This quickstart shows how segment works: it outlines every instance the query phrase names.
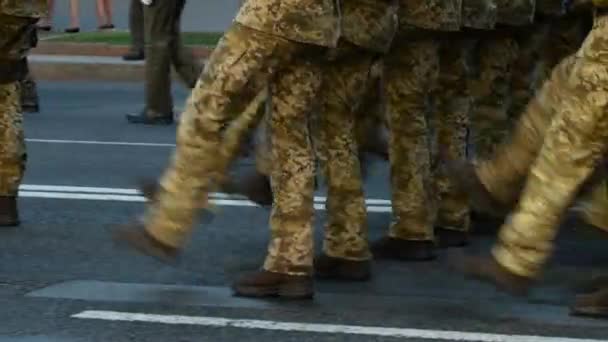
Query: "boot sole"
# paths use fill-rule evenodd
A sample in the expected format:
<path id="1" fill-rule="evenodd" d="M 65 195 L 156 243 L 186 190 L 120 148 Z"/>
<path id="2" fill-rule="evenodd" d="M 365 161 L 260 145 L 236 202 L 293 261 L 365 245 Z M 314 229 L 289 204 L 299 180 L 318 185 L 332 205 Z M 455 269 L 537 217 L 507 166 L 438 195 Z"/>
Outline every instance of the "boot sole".
<path id="1" fill-rule="evenodd" d="M 608 307 L 604 306 L 594 306 L 596 307 L 575 308 L 571 308 L 570 313 L 573 316 L 587 317 L 594 318 L 608 318 Z"/>

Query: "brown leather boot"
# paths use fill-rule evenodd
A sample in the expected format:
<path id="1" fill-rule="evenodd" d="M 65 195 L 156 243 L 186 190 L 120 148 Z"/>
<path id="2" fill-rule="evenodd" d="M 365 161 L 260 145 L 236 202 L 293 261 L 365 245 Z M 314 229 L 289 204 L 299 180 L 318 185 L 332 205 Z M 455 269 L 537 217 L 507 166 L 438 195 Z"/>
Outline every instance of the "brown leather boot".
<path id="1" fill-rule="evenodd" d="M 230 180 L 222 186 L 222 191 L 233 194 L 239 194 L 244 196 L 251 201 L 261 206 L 270 206 L 273 202 L 273 195 L 269 177 L 256 171 L 244 175 L 246 176 L 239 180 Z"/>
<path id="2" fill-rule="evenodd" d="M 589 294 L 597 291 L 603 288 L 608 287 L 608 274 L 603 275 L 599 275 L 594 277 L 575 286 L 574 291 L 579 294 Z"/>
<path id="3" fill-rule="evenodd" d="M 443 227 L 438 227 L 434 230 L 438 239 L 438 244 L 440 248 L 463 247 L 469 245 L 469 236 L 468 232 L 442 228 Z"/>
<path id="4" fill-rule="evenodd" d="M 0 227 L 14 227 L 19 225 L 20 223 L 17 206 L 17 198 L 14 196 L 0 196 Z"/>
<path id="5" fill-rule="evenodd" d="M 486 188 L 478 177 L 473 164 L 467 161 L 445 160 L 446 173 L 452 180 L 454 185 L 458 187 L 459 191 L 468 195 L 469 201 L 472 207 L 478 211 L 490 214 L 497 217 L 504 217 L 509 213 L 514 204 L 509 204 L 503 203 L 495 198 Z"/>
<path id="6" fill-rule="evenodd" d="M 462 254 L 452 254 L 450 257 L 450 264 L 457 270 L 464 275 L 486 283 L 490 283 L 500 290 L 516 296 L 526 296 L 533 283 L 533 279 L 517 275 L 510 272 L 497 262 L 494 258 L 490 257 L 467 256 Z"/>
<path id="7" fill-rule="evenodd" d="M 570 314 L 576 316 L 584 316 L 600 318 L 608 318 L 608 286 L 589 294 L 579 295 L 575 297 L 575 301 L 570 310 Z"/>
<path id="8" fill-rule="evenodd" d="M 332 257 L 325 254 L 322 254 L 314 259 L 314 266 L 315 276 L 319 278 L 326 279 L 349 281 L 368 281 L 371 277 L 371 270 L 370 260 L 356 261 Z"/>
<path id="9" fill-rule="evenodd" d="M 249 297 L 280 297 L 290 299 L 312 299 L 314 295 L 313 280 L 311 276 L 297 276 L 284 274 L 261 270 L 242 277 L 233 284 L 233 291 L 236 296 Z"/>
<path id="10" fill-rule="evenodd" d="M 407 240 L 385 237 L 372 244 L 371 249 L 374 257 L 382 259 L 394 259 L 404 261 L 428 261 L 436 259 L 434 241 L 425 241 Z"/>
<path id="11" fill-rule="evenodd" d="M 123 244 L 140 253 L 154 258 L 164 263 L 175 264 L 179 256 L 180 251 L 176 248 L 167 245 L 157 240 L 147 232 L 142 224 L 138 223 L 132 223 L 116 227 L 112 234 L 113 240 L 119 244 Z"/>

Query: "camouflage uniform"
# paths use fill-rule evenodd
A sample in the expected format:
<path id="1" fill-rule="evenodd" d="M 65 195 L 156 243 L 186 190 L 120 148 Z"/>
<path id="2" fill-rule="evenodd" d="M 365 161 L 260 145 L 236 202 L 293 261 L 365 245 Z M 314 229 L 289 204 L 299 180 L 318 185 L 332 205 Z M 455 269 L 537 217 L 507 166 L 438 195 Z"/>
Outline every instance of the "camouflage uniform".
<path id="1" fill-rule="evenodd" d="M 461 1 L 449 1 L 441 0 L 433 1 L 423 0 L 417 1 L 401 0 L 399 12 L 400 26 L 395 42 L 385 59 L 385 87 L 387 99 L 387 120 L 389 131 L 389 154 L 391 170 L 393 221 L 389 230 L 389 241 L 422 243 L 426 246 L 432 246 L 434 238 L 433 226 L 435 219 L 435 214 L 432 187 L 427 115 L 429 110 L 428 103 L 431 92 L 436 83 L 439 66 L 438 53 L 439 43 L 437 36 L 440 31 L 460 30 Z M 374 254 L 379 255 L 381 251 L 391 249 L 382 247 L 380 242 L 374 248 Z"/>
<path id="2" fill-rule="evenodd" d="M 361 103 L 376 85 L 372 69 L 377 60 L 377 56 L 387 52 L 395 35 L 398 23 L 397 17 L 398 1 L 388 0 L 358 0 L 343 2 L 342 7 L 342 38 L 332 57 L 324 66 L 324 76 L 323 94 L 318 119 L 318 135 L 316 142 L 319 157 L 328 188 L 328 196 L 326 205 L 328 217 L 326 225 L 323 251 L 329 257 L 351 260 L 366 260 L 371 257 L 367 236 L 367 219 L 362 180 L 357 150 L 356 129 L 357 112 Z"/>
<path id="3" fill-rule="evenodd" d="M 195 214 L 201 206 L 206 206 L 208 192 L 223 179 L 229 164 L 235 157 L 234 149 L 227 147 L 227 139 L 235 140 L 231 125 L 251 99 L 246 88 L 256 79 L 256 84 L 272 84 L 271 95 L 273 99 L 284 99 L 284 102 L 273 100 L 272 136 L 274 145 L 288 134 L 295 134 L 289 147 L 298 147 L 292 151 L 287 148 L 274 151 L 273 159 L 287 160 L 303 167 L 297 178 L 305 183 L 295 185 L 302 191 L 291 193 L 294 187 L 288 187 L 277 195 L 278 201 L 285 201 L 282 206 L 274 208 L 271 225 L 273 229 L 266 269 L 281 271 L 283 262 L 277 259 L 278 254 L 297 255 L 292 258 L 299 260 L 292 270 L 297 273 L 305 272 L 311 262 L 304 257 L 312 244 L 312 230 L 302 224 L 310 225 L 312 214 L 312 198 L 307 197 L 312 171 L 306 133 L 300 111 L 307 105 L 320 77 L 308 60 L 310 56 L 318 53 L 319 46 L 332 47 L 336 45 L 339 31 L 339 23 L 332 0 L 319 0 L 309 1 L 249 0 L 243 4 L 232 27 L 227 31 L 212 54 L 197 84 L 189 98 L 177 132 L 177 147 L 170 166 L 161 178 L 160 189 L 153 202 L 148 206 L 143 222 L 148 234 L 163 245 L 180 248 L 193 230 Z M 273 174 L 274 185 L 290 179 L 286 174 Z M 290 217 L 297 209 L 299 217 Z M 293 218 L 293 226 L 286 223 Z"/>
<path id="4" fill-rule="evenodd" d="M 606 153 L 608 137 L 608 70 L 608 60 L 604 53 L 608 48 L 608 18 L 605 14 L 596 18 L 594 27 L 576 54 L 565 59 L 555 67 L 551 77 L 543 86 L 522 116 L 509 141 L 501 145 L 493 158 L 479 163 L 476 172 L 481 182 L 492 196 L 504 202 L 514 198 L 514 183 L 525 183 L 516 210 L 502 228 L 493 254 L 497 262 L 511 273 L 528 278 L 537 277 L 552 251 L 553 241 L 561 218 L 576 196 L 580 187 L 599 164 Z"/>
<path id="5" fill-rule="evenodd" d="M 519 47 L 514 35 L 514 29 L 532 25 L 535 12 L 535 0 L 496 0 L 497 8 L 497 26 L 495 32 L 479 40 L 478 47 L 479 68 L 478 72 L 479 78 L 474 84 L 473 90 L 475 99 L 475 103 L 471 117 L 471 139 L 476 156 L 483 157 L 490 155 L 498 143 L 504 139 L 508 132 L 511 123 L 508 116 L 508 101 L 511 85 L 512 73 L 515 62 L 519 54 Z"/>
<path id="6" fill-rule="evenodd" d="M 25 76 L 27 72 L 25 59 L 31 47 L 32 38 L 36 29 L 35 25 L 39 18 L 46 14 L 46 0 L 0 0 L 0 197 L 13 196 L 17 195 L 19 185 L 23 176 L 26 164 L 26 154 L 22 122 L 22 117 L 20 101 L 20 82 Z"/>

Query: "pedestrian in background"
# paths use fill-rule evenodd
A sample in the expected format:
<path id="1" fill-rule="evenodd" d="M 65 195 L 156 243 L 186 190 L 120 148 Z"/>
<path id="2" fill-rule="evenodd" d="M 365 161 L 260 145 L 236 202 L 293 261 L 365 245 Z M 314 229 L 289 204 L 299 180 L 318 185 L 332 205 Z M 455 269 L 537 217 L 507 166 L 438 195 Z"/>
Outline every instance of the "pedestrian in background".
<path id="1" fill-rule="evenodd" d="M 99 30 L 110 30 L 115 28 L 112 22 L 112 0 L 96 0 L 96 7 L 98 19 Z M 74 1 L 79 1 L 77 0 L 71 0 Z"/>
<path id="2" fill-rule="evenodd" d="M 129 15 L 129 26 L 131 38 L 131 46 L 129 52 L 123 56 L 123 60 L 131 61 L 144 60 L 144 32 L 143 5 L 140 0 L 131 0 L 131 3 Z"/>
<path id="3" fill-rule="evenodd" d="M 173 124 L 173 102 L 171 92 L 171 66 L 173 66 L 183 82 L 191 89 L 194 87 L 202 70 L 202 65 L 195 58 L 182 44 L 180 30 L 181 16 L 187 0 L 142 0 L 144 17 L 145 53 L 145 94 L 145 108 L 139 113 L 126 115 L 127 122 L 137 124 Z"/>

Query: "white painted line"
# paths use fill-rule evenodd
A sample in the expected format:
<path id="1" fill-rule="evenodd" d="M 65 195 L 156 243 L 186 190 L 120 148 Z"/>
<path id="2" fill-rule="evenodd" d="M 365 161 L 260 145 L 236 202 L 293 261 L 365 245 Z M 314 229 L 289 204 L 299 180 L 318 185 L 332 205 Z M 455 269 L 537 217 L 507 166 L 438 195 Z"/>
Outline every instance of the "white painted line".
<path id="1" fill-rule="evenodd" d="M 323 324 L 288 322 L 242 319 L 233 319 L 217 317 L 207 317 L 147 314 L 123 312 L 90 310 L 70 316 L 73 318 L 115 321 L 157 323 L 172 325 L 193 325 L 211 327 L 220 327 L 277 331 L 302 332 L 328 334 L 336 334 L 357 335 L 420 339 L 476 342 L 607 342 L 608 340 L 587 339 L 517 335 L 510 335 L 470 332 L 381 327 Z"/>
<path id="2" fill-rule="evenodd" d="M 175 147 L 175 144 L 163 143 L 156 143 L 134 142 L 106 141 L 99 141 L 77 140 L 69 140 L 47 139 L 26 139 L 26 142 L 40 143 L 63 144 L 72 144 L 95 145 L 101 145 L 124 146 L 132 146 L 155 147 Z"/>
<path id="3" fill-rule="evenodd" d="M 98 193 L 86 193 L 64 192 L 53 192 L 35 191 L 19 190 L 19 197 L 24 198 L 35 198 L 58 199 L 83 200 L 108 201 L 127 202 L 138 202 L 142 203 L 146 201 L 145 197 L 134 195 L 108 194 Z M 209 203 L 216 206 L 241 207 L 257 207 L 256 203 L 247 200 L 229 199 L 216 199 L 210 198 Z M 366 211 L 377 213 L 389 213 L 392 211 L 390 206 L 368 206 Z M 325 204 L 319 203 L 315 203 L 314 206 L 315 210 L 325 211 Z"/>
<path id="4" fill-rule="evenodd" d="M 20 186 L 20 191 L 43 192 L 41 193 L 51 192 L 74 193 L 110 194 L 111 195 L 128 195 L 139 196 L 142 194 L 136 189 L 117 188 L 97 187 L 72 186 L 40 185 L 24 184 Z M 244 196 L 221 193 L 210 193 L 209 197 L 213 199 L 245 200 Z M 383 199 L 366 199 L 366 204 L 372 207 L 378 207 L 391 206 L 391 201 Z M 325 204 L 328 198 L 321 196 L 315 196 L 313 200 L 317 203 Z"/>

